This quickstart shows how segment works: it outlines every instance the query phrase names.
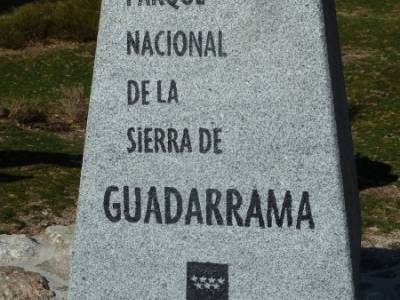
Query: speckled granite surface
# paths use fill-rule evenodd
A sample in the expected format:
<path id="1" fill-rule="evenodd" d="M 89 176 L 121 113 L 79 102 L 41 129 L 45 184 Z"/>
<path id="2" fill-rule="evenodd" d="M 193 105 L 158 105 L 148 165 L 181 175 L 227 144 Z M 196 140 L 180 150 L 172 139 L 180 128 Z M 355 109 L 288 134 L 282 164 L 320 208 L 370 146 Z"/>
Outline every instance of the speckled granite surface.
<path id="1" fill-rule="evenodd" d="M 353 162 L 344 160 L 341 125 L 347 123 L 337 115 L 343 103 L 337 92 L 337 82 L 331 63 L 335 61 L 327 41 L 322 2 L 316 0 L 227 1 L 222 0 L 206 1 L 204 5 L 160 6 L 138 6 L 136 2 L 104 0 L 97 51 L 81 185 L 77 228 L 71 274 L 69 299 L 231 299 L 352 299 L 354 295 L 350 241 L 357 239 L 347 228 L 357 229 L 357 212 L 344 205 L 354 182 L 347 176 Z M 157 102 L 159 79 L 165 86 L 163 99 L 170 98 L 171 104 Z M 128 97 L 127 90 L 146 87 L 150 92 Z M 169 140 L 178 135 L 179 147 Z M 171 88 L 174 81 L 178 91 Z"/>

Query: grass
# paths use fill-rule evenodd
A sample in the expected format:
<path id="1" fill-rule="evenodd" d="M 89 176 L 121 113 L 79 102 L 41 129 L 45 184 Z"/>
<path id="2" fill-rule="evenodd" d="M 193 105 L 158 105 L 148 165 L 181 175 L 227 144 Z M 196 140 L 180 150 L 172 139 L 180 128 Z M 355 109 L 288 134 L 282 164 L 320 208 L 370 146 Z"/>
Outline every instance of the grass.
<path id="1" fill-rule="evenodd" d="M 82 150 L 82 144 L 65 140 L 51 133 L 39 132 L 32 132 L 7 124 L 0 124 L 0 179 L 0 194 L 2 198 L 0 205 L 0 230 L 6 231 L 7 225 L 18 224 L 19 229 L 25 222 L 28 215 L 40 215 L 45 211 L 56 216 L 61 216 L 64 210 L 75 205 L 78 189 L 80 169 L 80 154 Z"/>
<path id="2" fill-rule="evenodd" d="M 60 0 L 56 1 L 46 0 L 40 0 L 22 6 L 17 8 L 11 13 L 0 16 L 0 47 L 4 47 L 17 49 L 25 46 L 28 42 L 52 38 L 82 41 L 95 41 L 97 34 L 97 29 L 100 4 L 100 0 Z"/>
<path id="3" fill-rule="evenodd" d="M 358 1 L 354 0 L 337 0 L 340 32 L 345 64 L 345 75 L 349 105 L 353 108 L 352 121 L 353 140 L 355 151 L 358 155 L 389 166 L 393 175 L 400 176 L 400 86 L 399 82 L 400 74 L 400 3 L 396 0 L 387 0 L 383 1 L 371 0 Z M 385 233 L 400 229 L 400 198 L 382 198 L 361 193 L 361 202 L 364 228 L 375 227 Z M 400 181 L 389 182 L 400 188 Z"/>
<path id="4" fill-rule="evenodd" d="M 361 170 L 369 170 L 373 178 L 371 186 L 395 185 L 400 189 L 400 183 L 394 179 L 400 175 L 400 18 L 400 5 L 398 0 L 337 0 L 339 26 L 344 57 L 348 99 L 351 109 L 354 150 L 361 159 Z M 0 163 L 0 232 L 10 232 L 9 225 L 22 226 L 29 214 L 36 214 L 33 222 L 39 223 L 46 218 L 41 212 L 48 210 L 55 215 L 62 215 L 65 209 L 74 207 L 79 183 L 79 156 L 82 152 L 82 141 L 67 139 L 62 135 L 39 130 L 32 130 L 10 123 L 0 123 L 0 156 L 16 154 L 21 160 L 4 166 Z M 0 105 L 10 107 L 17 100 L 24 103 L 27 108 L 40 108 L 47 112 L 56 112 L 64 109 L 60 103 L 65 97 L 65 91 L 77 89 L 87 97 L 89 93 L 94 56 L 94 44 L 61 44 L 57 47 L 30 48 L 19 52 L 0 52 Z M 386 197 L 365 191 L 361 193 L 363 228 L 374 227 L 385 233 L 400 229 L 400 197 Z M 63 29 L 54 35 L 53 30 L 43 30 L 39 27 L 23 27 L 34 20 L 21 20 L 22 16 L 30 10 L 43 10 L 48 6 L 76 5 L 78 0 L 39 1 L 39 6 L 35 3 L 20 7 L 12 13 L 0 17 L 0 34 L 4 27 L 1 22 L 7 19 L 10 24 L 19 24 L 15 28 L 23 33 L 23 46 L 29 41 L 54 37 L 64 39 L 87 40 L 73 30 L 74 26 L 60 25 Z M 97 21 L 97 5 L 91 9 L 92 19 Z M 50 15 L 45 24 L 51 28 L 55 13 Z M 87 27 L 78 30 L 90 32 L 94 21 L 90 21 Z M 2 174 L 19 180 L 1 181 Z M 82 12 L 72 11 L 71 15 L 89 13 L 89 9 Z M 76 21 L 80 27 L 85 26 L 77 17 Z M 92 5 L 95 1 L 78 2 Z M 69 114 L 81 113 L 71 110 Z M 31 32 L 29 28 L 39 28 Z"/>
<path id="5" fill-rule="evenodd" d="M 1 122 L 0 127 L 0 232 L 15 232 L 26 226 L 37 225 L 50 216 L 61 216 L 64 210 L 75 206 L 78 191 L 80 168 L 80 156 L 83 148 L 82 140 L 72 139 L 67 139 L 57 134 L 39 130 L 32 130 L 18 126 L 11 122 Z M 33 53 L 29 49 L 18 54 L 13 52 L 7 55 L 0 55 L 0 105 L 11 109 L 17 98 L 25 110 L 40 108 L 43 111 L 56 113 L 65 107 L 61 103 L 65 98 L 65 91 L 78 89 L 80 93 L 89 94 L 94 58 L 94 44 L 86 44 L 78 46 L 42 49 Z"/>
<path id="6" fill-rule="evenodd" d="M 358 13 L 360 16 L 360 12 L 364 15 L 371 15 L 373 16 L 387 14 L 391 14 L 389 15 L 396 14 L 399 10 L 399 4 L 398 0 L 361 0 L 363 1 L 357 0 L 337 0 L 336 2 L 338 13 Z"/>
<path id="7" fill-rule="evenodd" d="M 9 106 L 14 99 L 26 99 L 28 105 L 39 106 L 49 109 L 57 108 L 59 104 L 56 100 L 60 99 L 62 95 L 62 88 L 83 85 L 86 96 L 89 96 L 94 56 L 94 45 L 90 44 L 76 47 L 72 49 L 48 49 L 44 50 L 39 54 L 28 53 L 21 56 L 15 55 L 0 55 L 0 64 L 1 68 L 0 77 L 0 100 L 2 105 Z"/>
<path id="8" fill-rule="evenodd" d="M 361 195 L 361 203 L 362 211 L 364 212 L 363 217 L 363 225 L 364 229 L 372 227 L 377 228 L 384 233 L 389 233 L 395 230 L 400 230 L 400 201 L 397 199 L 378 199 L 374 197 L 367 195 Z"/>

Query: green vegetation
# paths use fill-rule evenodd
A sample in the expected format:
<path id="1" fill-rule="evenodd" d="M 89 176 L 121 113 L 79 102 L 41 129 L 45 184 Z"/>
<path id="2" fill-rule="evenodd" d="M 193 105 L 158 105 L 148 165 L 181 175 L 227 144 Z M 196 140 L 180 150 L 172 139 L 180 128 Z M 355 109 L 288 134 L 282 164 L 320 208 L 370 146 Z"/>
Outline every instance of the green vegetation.
<path id="1" fill-rule="evenodd" d="M 65 208 L 68 204 L 63 202 L 76 200 L 70 196 L 65 198 L 65 194 L 63 191 L 71 190 L 75 191 L 79 178 L 80 155 L 82 151 L 81 144 L 72 142 L 58 137 L 50 133 L 36 132 L 30 132 L 17 127 L 6 125 L 0 125 L 0 131 L 2 139 L 0 156 L 2 160 L 1 167 L 2 166 L 1 172 L 11 176 L 19 176 L 26 177 L 26 179 L 6 184 L 2 183 L 0 187 L 1 194 L 9 197 L 10 202 L 2 201 L 1 206 L 9 204 L 18 205 L 18 211 L 26 211 L 35 200 L 46 201 L 51 209 Z"/>
<path id="2" fill-rule="evenodd" d="M 387 233 L 400 229 L 399 223 L 400 213 L 400 203 L 399 199 L 387 198 L 389 199 L 378 199 L 367 194 L 362 196 L 362 200 L 361 205 L 363 213 L 363 228 L 375 227 L 379 228 L 382 232 Z"/>
<path id="3" fill-rule="evenodd" d="M 94 55 L 94 44 L 83 44 L 77 47 L 61 46 L 58 48 L 49 48 L 26 50 L 20 54 L 6 55 L 0 55 L 0 64 L 1 68 L 0 77 L 0 96 L 1 104 L 8 106 L 16 99 L 25 99 L 26 105 L 34 107 L 39 107 L 52 110 L 60 106 L 61 87 L 73 87 L 82 84 L 85 88 L 85 94 L 89 95 L 92 74 Z"/>
<path id="4" fill-rule="evenodd" d="M 27 42 L 42 40 L 51 38 L 56 39 L 63 39 L 79 41 L 95 41 L 97 34 L 97 27 L 100 4 L 100 0 L 40 0 L 17 8 L 12 13 L 0 16 L 0 47 L 4 47 L 17 49 L 25 46 Z"/>
<path id="5" fill-rule="evenodd" d="M 86 44 L 72 46 L 67 44 L 56 48 L 28 49 L 20 53 L 0 54 L 0 106 L 8 108 L 11 112 L 8 120 L 0 119 L 0 231 L 5 232 L 30 231 L 29 227 L 55 222 L 55 218 L 63 216 L 64 209 L 75 207 L 79 182 L 81 156 L 83 145 L 82 134 L 76 135 L 75 130 L 82 129 L 83 120 L 75 120 L 74 116 L 83 114 L 87 109 L 87 102 L 82 103 L 82 93 L 87 97 L 89 93 L 94 59 L 94 44 Z M 49 123 L 53 115 L 58 116 L 57 122 L 73 122 L 72 130 L 58 132 L 46 128 L 53 128 L 52 124 L 46 124 L 45 130 L 31 127 L 37 122 Z M 80 92 L 81 84 L 85 88 Z"/>
<path id="6" fill-rule="evenodd" d="M 44 218 L 57 217 L 61 216 L 66 208 L 74 206 L 78 190 L 82 147 L 81 143 L 70 142 L 53 134 L 41 132 L 31 132 L 15 126 L 0 124 L 1 147 L 0 156 L 0 193 L 1 197 L 0 208 L 0 230 L 4 232 L 13 232 L 41 222 Z"/>
<path id="7" fill-rule="evenodd" d="M 99 0 L 39 0 L 18 8 L 10 13 L 0 16 L 0 46 L 11 48 L 22 48 L 34 41 L 58 39 L 51 47 L 37 46 L 20 51 L 0 51 L 0 105 L 9 109 L 11 113 L 7 120 L 0 119 L 0 232 L 15 232 L 49 219 L 49 215 L 65 217 L 65 210 L 73 208 L 77 195 L 83 139 L 75 133 L 82 129 L 82 110 L 74 111 L 74 107 L 86 107 L 84 100 L 89 95 L 94 54 L 94 43 L 73 43 L 64 41 L 90 41 L 95 39 L 99 4 Z M 358 167 L 362 187 L 361 198 L 364 228 L 375 227 L 384 233 L 400 229 L 400 183 L 397 178 L 400 174 L 400 6 L 399 0 L 337 0 L 338 13 L 348 98 L 351 109 L 354 148 L 359 158 Z M 58 132 L 54 127 L 36 123 L 54 123 L 54 115 L 69 126 Z"/>
<path id="8" fill-rule="evenodd" d="M 398 0 L 387 0 L 383 1 L 371 0 L 360 1 L 354 0 L 337 0 L 341 39 L 344 56 L 348 100 L 352 109 L 352 127 L 355 152 L 375 163 L 375 169 L 370 166 L 370 176 L 378 177 L 372 181 L 377 185 L 384 185 L 387 177 L 395 178 L 400 175 L 400 41 L 400 4 Z M 389 195 L 371 193 L 367 191 L 361 193 L 361 200 L 364 228 L 375 227 L 385 232 L 400 230 L 400 196 L 389 197 Z M 400 182 L 398 180 L 393 182 L 389 181 L 385 184 L 393 184 L 400 188 Z M 377 165 L 377 162 L 383 165 L 380 169 Z"/>

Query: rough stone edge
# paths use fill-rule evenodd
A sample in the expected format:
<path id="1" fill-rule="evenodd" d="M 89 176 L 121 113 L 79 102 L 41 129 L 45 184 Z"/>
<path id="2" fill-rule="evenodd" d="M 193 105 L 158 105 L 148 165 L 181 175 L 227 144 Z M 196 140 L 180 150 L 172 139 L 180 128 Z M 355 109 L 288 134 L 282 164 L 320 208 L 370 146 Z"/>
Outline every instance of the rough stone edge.
<path id="1" fill-rule="evenodd" d="M 321 0 L 325 24 L 326 41 L 333 102 L 335 114 L 337 135 L 339 155 L 345 205 L 351 255 L 354 292 L 354 299 L 360 299 L 360 293 L 359 289 L 360 283 L 360 263 L 361 241 L 361 217 L 358 193 L 357 179 L 354 154 L 353 153 L 351 129 L 346 98 L 345 85 L 340 47 L 336 13 L 335 0 Z"/>
<path id="2" fill-rule="evenodd" d="M 77 241 L 79 233 L 82 229 L 80 228 L 83 220 L 81 215 L 82 199 L 81 192 L 84 185 L 85 178 L 85 172 L 89 167 L 87 164 L 87 155 L 89 140 L 89 132 L 91 132 L 92 119 L 94 118 L 93 107 L 94 107 L 93 98 L 96 89 L 97 89 L 95 80 L 98 76 L 100 49 L 102 42 L 102 37 L 104 28 L 106 9 L 107 5 L 105 0 L 101 0 L 100 9 L 98 13 L 99 14 L 98 29 L 96 39 L 96 46 L 92 77 L 91 80 L 90 94 L 88 108 L 87 119 L 86 117 L 84 144 L 82 156 L 82 163 L 80 175 L 79 193 L 76 208 L 75 227 L 70 246 L 71 248 L 69 265 L 68 288 L 66 292 L 67 298 L 68 300 L 72 300 L 76 289 L 75 282 L 77 279 L 73 272 L 76 258 Z"/>

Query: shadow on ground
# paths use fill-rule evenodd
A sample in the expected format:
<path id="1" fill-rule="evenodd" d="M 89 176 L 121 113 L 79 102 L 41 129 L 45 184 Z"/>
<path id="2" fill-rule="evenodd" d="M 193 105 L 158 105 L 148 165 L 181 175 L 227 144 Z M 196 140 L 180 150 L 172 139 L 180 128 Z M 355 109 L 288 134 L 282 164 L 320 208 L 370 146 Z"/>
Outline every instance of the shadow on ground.
<path id="1" fill-rule="evenodd" d="M 0 151 L 0 168 L 9 168 L 25 166 L 39 164 L 45 164 L 56 165 L 65 167 L 70 168 L 80 168 L 82 163 L 82 155 L 74 155 L 58 153 L 39 152 L 27 151 Z M 0 182 L 12 182 L 25 179 L 30 178 L 29 176 L 19 176 L 11 175 L 0 173 Z"/>
<path id="2" fill-rule="evenodd" d="M 363 248 L 361 254 L 361 300 L 384 299 L 391 300 L 400 299 L 400 251 L 398 250 L 381 249 L 373 248 Z"/>
<path id="3" fill-rule="evenodd" d="M 0 173 L 0 182 L 3 182 L 8 183 L 17 181 L 27 179 L 33 178 L 30 176 L 17 176 L 5 174 L 4 173 Z"/>
<path id="4" fill-rule="evenodd" d="M 0 151 L 0 168 L 8 168 L 39 164 L 50 164 L 57 165 L 69 168 L 80 168 L 82 163 L 82 155 L 74 155 L 59 153 L 38 152 L 28 151 L 14 151 Z M 372 187 L 378 187 L 388 185 L 398 180 L 398 176 L 394 174 L 391 166 L 381 162 L 373 161 L 366 157 L 356 156 L 356 161 L 358 177 L 358 182 L 360 190 Z M 11 182 L 29 178 L 22 176 L 17 176 L 0 173 L 0 182 Z"/>
<path id="5" fill-rule="evenodd" d="M 392 167 L 388 164 L 376 161 L 371 161 L 368 157 L 364 157 L 357 155 L 356 158 L 356 162 L 358 178 L 358 183 L 360 190 L 373 187 L 379 187 L 388 185 L 397 181 L 399 177 L 393 173 Z"/>
<path id="6" fill-rule="evenodd" d="M 385 186 L 393 183 L 397 181 L 399 177 L 395 173 L 394 175 L 392 167 L 388 164 L 382 162 L 370 160 L 372 159 L 360 155 L 356 155 L 356 163 L 358 178 L 358 185 L 360 190 L 368 188 Z M 351 104 L 349 107 L 349 114 L 350 120 L 354 121 L 356 117 L 364 108 L 360 105 Z"/>
<path id="7" fill-rule="evenodd" d="M 348 107 L 349 118 L 353 121 L 356 117 L 363 109 L 364 108 L 360 105 L 350 104 Z"/>
<path id="8" fill-rule="evenodd" d="M 1 0 L 0 5 L 0 13 L 11 10 L 11 9 L 16 7 L 30 2 L 34 2 L 36 0 Z"/>

